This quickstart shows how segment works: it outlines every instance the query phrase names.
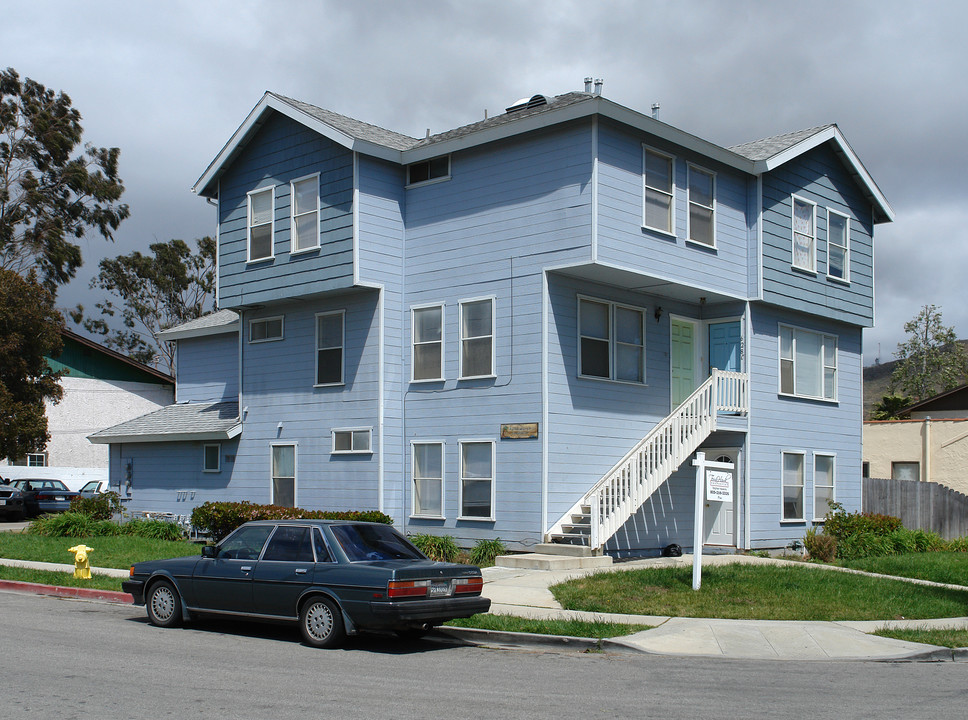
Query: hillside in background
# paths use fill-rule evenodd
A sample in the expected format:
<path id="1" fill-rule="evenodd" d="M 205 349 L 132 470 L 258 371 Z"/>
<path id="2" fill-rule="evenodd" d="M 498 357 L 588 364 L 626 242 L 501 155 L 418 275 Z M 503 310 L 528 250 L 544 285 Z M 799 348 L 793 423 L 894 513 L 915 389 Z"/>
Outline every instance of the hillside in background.
<path id="1" fill-rule="evenodd" d="M 880 401 L 882 397 L 888 393 L 892 374 L 897 364 L 896 359 L 888 362 L 865 367 L 863 371 L 864 419 L 869 419 L 873 406 Z M 959 342 L 968 350 L 968 340 L 960 340 Z"/>

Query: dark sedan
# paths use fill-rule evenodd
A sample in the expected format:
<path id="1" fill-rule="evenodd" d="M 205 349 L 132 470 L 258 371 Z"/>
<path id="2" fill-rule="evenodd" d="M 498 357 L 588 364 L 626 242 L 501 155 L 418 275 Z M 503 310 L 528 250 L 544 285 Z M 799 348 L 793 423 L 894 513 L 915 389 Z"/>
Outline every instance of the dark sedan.
<path id="1" fill-rule="evenodd" d="M 64 512 L 69 509 L 71 500 L 80 494 L 70 490 L 62 481 L 54 479 L 19 479 L 13 481 L 13 485 L 20 490 L 23 496 L 25 511 L 28 516 L 35 516 L 46 513 Z"/>
<path id="2" fill-rule="evenodd" d="M 410 638 L 446 621 L 488 611 L 491 600 L 481 597 L 483 579 L 478 567 L 431 561 L 390 526 L 374 523 L 316 520 L 254 521 L 243 525 L 217 545 L 203 547 L 202 555 L 133 564 L 129 579 L 121 586 L 133 596 L 135 605 L 146 605 L 149 622 L 162 627 L 173 627 L 197 614 L 212 614 L 260 620 L 298 622 L 304 640 L 313 647 L 336 647 L 346 635 L 368 630 L 391 630 Z"/>
<path id="3" fill-rule="evenodd" d="M 22 492 L 14 486 L 0 483 L 0 516 L 7 520 L 20 521 L 24 519 L 25 515 L 24 502 Z"/>

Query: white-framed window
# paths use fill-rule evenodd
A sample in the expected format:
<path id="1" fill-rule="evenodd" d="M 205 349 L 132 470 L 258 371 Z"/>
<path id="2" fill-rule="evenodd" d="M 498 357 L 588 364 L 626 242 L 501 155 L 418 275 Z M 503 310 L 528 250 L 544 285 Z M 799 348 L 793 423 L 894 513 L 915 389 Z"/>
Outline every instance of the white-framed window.
<path id="1" fill-rule="evenodd" d="M 835 455 L 826 453 L 815 453 L 814 458 L 814 515 L 815 521 L 822 521 L 829 510 L 829 504 L 836 501 L 835 488 Z"/>
<path id="2" fill-rule="evenodd" d="M 344 382 L 343 370 L 344 366 L 344 310 L 316 314 L 316 373 L 315 386 L 339 385 Z"/>
<path id="3" fill-rule="evenodd" d="M 850 219 L 846 214 L 827 208 L 827 271 L 828 277 L 849 283 L 849 233 Z"/>
<path id="4" fill-rule="evenodd" d="M 920 462 L 898 461 L 892 461 L 891 466 L 891 478 L 895 480 L 903 480 L 920 481 Z"/>
<path id="5" fill-rule="evenodd" d="M 274 186 L 263 189 L 252 191 L 247 194 L 247 230 L 248 234 L 247 243 L 247 262 L 253 262 L 274 258 L 273 240 L 274 234 Z"/>
<path id="6" fill-rule="evenodd" d="M 688 165 L 688 231 L 687 238 L 691 241 L 715 248 L 715 208 L 716 174 L 693 165 Z"/>
<path id="7" fill-rule="evenodd" d="M 48 467 L 48 456 L 46 452 L 42 452 L 40 453 L 29 453 L 11 461 L 11 465 L 15 466 L 38 467 Z"/>
<path id="8" fill-rule="evenodd" d="M 675 235 L 674 219 L 675 199 L 674 157 L 643 146 L 643 169 L 644 191 L 643 225 L 647 228 Z"/>
<path id="9" fill-rule="evenodd" d="M 645 383 L 645 309 L 579 296 L 579 376 L 637 383 Z"/>
<path id="10" fill-rule="evenodd" d="M 443 304 L 437 304 L 412 308 L 412 381 L 443 381 L 444 309 Z"/>
<path id="11" fill-rule="evenodd" d="M 444 476 L 444 443 L 437 441 L 413 441 L 411 445 L 412 457 L 412 515 L 418 517 L 444 518 L 443 480 Z"/>
<path id="12" fill-rule="evenodd" d="M 221 447 L 219 443 L 203 444 L 203 472 L 210 473 L 216 473 L 220 472 Z"/>
<path id="13" fill-rule="evenodd" d="M 792 267 L 811 272 L 816 272 L 816 204 L 811 201 L 793 195 L 792 200 Z"/>
<path id="14" fill-rule="evenodd" d="M 459 480 L 459 503 L 461 519 L 491 520 L 495 519 L 495 442 L 491 440 L 459 440 L 460 473 Z"/>
<path id="15" fill-rule="evenodd" d="M 782 508 L 781 521 L 804 521 L 804 469 L 805 453 L 797 451 L 783 451 L 782 456 Z"/>
<path id="16" fill-rule="evenodd" d="M 413 163 L 407 166 L 407 186 L 419 185 L 433 181 L 438 181 L 445 180 L 450 178 L 450 156 L 446 155 L 419 162 Z"/>
<path id="17" fill-rule="evenodd" d="M 290 187 L 291 209 L 291 254 L 314 249 L 319 247 L 319 173 L 293 180 Z"/>
<path id="18" fill-rule="evenodd" d="M 276 316 L 274 317 L 261 318 L 249 320 L 249 342 L 254 343 L 283 340 L 284 334 L 284 316 Z"/>
<path id="19" fill-rule="evenodd" d="M 494 376 L 494 298 L 465 300 L 460 302 L 460 364 L 459 377 L 463 379 Z"/>
<path id="20" fill-rule="evenodd" d="M 332 430 L 332 454 L 367 454 L 372 453 L 372 428 L 341 428 Z"/>
<path id="21" fill-rule="evenodd" d="M 286 507 L 295 507 L 297 499 L 296 466 L 296 444 L 271 444 L 271 504 Z"/>
<path id="22" fill-rule="evenodd" d="M 800 397 L 833 401 L 837 401 L 837 337 L 790 326 L 779 325 L 780 394 Z"/>

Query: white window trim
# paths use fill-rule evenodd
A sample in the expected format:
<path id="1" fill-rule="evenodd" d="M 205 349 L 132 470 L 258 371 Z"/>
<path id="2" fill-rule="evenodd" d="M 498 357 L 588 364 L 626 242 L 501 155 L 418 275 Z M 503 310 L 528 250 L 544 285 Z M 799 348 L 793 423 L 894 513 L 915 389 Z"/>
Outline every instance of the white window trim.
<path id="1" fill-rule="evenodd" d="M 275 219 L 275 186 L 270 186 L 257 189 L 247 192 L 246 221 L 246 251 L 247 263 L 259 263 L 274 259 Z M 257 258 L 253 258 L 251 254 L 251 242 L 252 197 L 266 192 L 270 193 L 270 219 L 269 223 L 270 231 L 270 250 L 269 255 Z"/>
<path id="2" fill-rule="evenodd" d="M 49 467 L 49 457 L 47 452 L 33 453 L 27 453 L 25 456 L 25 467 Z M 32 458 L 39 459 L 41 464 L 32 463 Z"/>
<path id="3" fill-rule="evenodd" d="M 579 294 L 577 300 L 576 328 L 577 332 L 577 350 L 576 357 L 577 361 L 578 377 L 584 379 L 632 385 L 639 387 L 646 387 L 648 379 L 646 373 L 647 368 L 646 355 L 648 345 L 646 336 L 647 328 L 647 309 L 626 303 L 610 301 L 590 296 Z M 609 378 L 582 374 L 581 361 L 581 343 L 583 336 L 581 330 L 581 304 L 583 300 L 608 306 L 609 340 Z M 615 349 L 617 345 L 615 322 L 616 308 L 622 308 L 642 313 L 642 382 L 615 378 L 616 353 Z"/>
<path id="4" fill-rule="evenodd" d="M 807 485 L 807 471 L 806 460 L 807 454 L 804 450 L 790 449 L 783 449 L 780 454 L 780 500 L 779 515 L 781 524 L 793 523 L 794 524 L 802 524 L 806 522 Z M 801 513 L 801 518 L 788 518 L 784 517 L 784 489 L 787 487 L 784 476 L 785 464 L 784 460 L 786 455 L 798 455 L 801 459 L 802 490 Z"/>
<path id="5" fill-rule="evenodd" d="M 249 344 L 256 344 L 268 342 L 274 342 L 283 340 L 285 335 L 285 315 L 272 316 L 249 319 L 249 335 L 248 340 Z M 268 337 L 256 340 L 252 340 L 252 325 L 258 323 L 267 323 L 276 320 L 280 320 L 280 335 L 277 337 Z"/>
<path id="6" fill-rule="evenodd" d="M 850 216 L 834 209 L 827 207 L 827 277 L 830 281 L 846 284 L 850 284 Z M 844 277 L 840 278 L 830 274 L 830 249 L 831 245 L 830 236 L 830 215 L 836 215 L 843 218 L 845 226 L 844 249 Z"/>
<path id="7" fill-rule="evenodd" d="M 446 375 L 444 363 L 445 359 L 444 349 L 446 342 L 446 317 L 445 304 L 441 302 L 411 305 L 411 359 L 410 366 L 411 372 L 410 383 L 425 383 L 440 382 L 444 380 Z M 416 351 L 417 342 L 415 336 L 416 326 L 415 317 L 416 311 L 439 307 L 441 318 L 441 336 L 440 341 L 432 341 L 435 343 L 439 342 L 440 350 L 440 377 L 415 379 Z M 422 344 L 430 345 L 430 341 Z"/>
<path id="8" fill-rule="evenodd" d="M 269 465 L 269 492 L 270 502 L 274 504 L 275 500 L 274 494 L 273 457 L 273 448 L 278 447 L 293 447 L 293 507 L 299 507 L 298 461 L 298 443 L 293 441 L 288 442 L 270 442 Z"/>
<path id="9" fill-rule="evenodd" d="M 320 174 L 319 172 L 290 180 L 290 255 L 296 255 L 320 249 L 320 199 L 319 182 Z M 295 249 L 296 227 L 295 184 L 301 182 L 312 179 L 316 178 L 316 207 L 314 211 L 316 215 L 316 232 L 315 237 L 316 241 L 314 245 L 305 248 Z M 301 214 L 306 215 L 310 214 L 309 211 Z"/>
<path id="10" fill-rule="evenodd" d="M 441 520 L 446 518 L 446 443 L 442 440 L 412 440 L 410 444 L 411 448 L 411 500 L 410 505 L 411 511 L 410 518 Z M 441 457 L 441 515 L 435 515 L 416 512 L 416 470 L 415 466 L 416 456 L 414 447 L 427 445 L 439 445 Z"/>
<path id="11" fill-rule="evenodd" d="M 785 397 L 791 397 L 835 404 L 839 402 L 839 336 L 832 333 L 827 333 L 779 322 L 777 336 L 777 363 L 778 395 Z M 805 332 L 820 336 L 825 339 L 821 349 L 820 365 L 821 371 L 820 386 L 823 393 L 824 381 L 823 372 L 828 367 L 824 363 L 824 354 L 826 338 L 833 338 L 836 344 L 834 359 L 837 364 L 833 366 L 834 372 L 834 396 L 829 398 L 798 393 L 795 388 L 793 393 L 782 392 L 782 341 L 781 334 L 783 327 L 793 331 L 792 360 L 794 364 L 794 385 L 796 381 L 796 332 Z"/>
<path id="12" fill-rule="evenodd" d="M 716 198 L 717 192 L 717 173 L 692 163 L 687 163 L 687 177 L 686 184 L 687 202 L 686 225 L 687 230 L 686 235 L 687 242 L 706 249 L 717 249 L 717 202 Z M 712 235 L 710 244 L 702 241 L 693 239 L 691 235 L 691 208 L 694 204 L 698 207 L 711 210 L 711 227 Z M 691 195 L 691 175 L 694 171 L 710 177 L 711 187 L 711 208 L 693 201 Z"/>
<path id="13" fill-rule="evenodd" d="M 420 161 L 408 164 L 405 169 L 406 175 L 406 180 L 405 189 L 409 189 L 437 183 L 449 181 L 452 177 L 451 170 L 451 153 L 444 156 L 436 156 L 423 161 Z M 428 163 L 442 157 L 447 157 L 447 175 L 413 183 L 410 182 L 410 168 L 412 165 L 419 164 L 424 162 Z"/>
<path id="14" fill-rule="evenodd" d="M 791 198 L 791 267 L 801 272 L 816 274 L 817 270 L 817 248 L 818 240 L 817 217 L 817 203 L 803 197 L 793 194 Z M 808 268 L 796 264 L 796 235 L 798 234 L 795 229 L 795 207 L 797 202 L 810 205 L 812 209 L 812 256 L 811 260 L 812 266 Z"/>
<path id="15" fill-rule="evenodd" d="M 459 346 L 458 360 L 459 364 L 459 380 L 486 379 L 496 377 L 496 295 L 463 299 L 459 301 L 459 313 L 458 324 Z M 463 320 L 464 304 L 489 301 L 491 305 L 491 326 L 490 330 L 491 348 L 491 355 L 490 362 L 491 372 L 487 374 L 470 376 L 464 374 L 463 364 L 464 358 L 463 346 L 464 340 L 482 338 L 487 336 L 480 336 L 469 338 L 463 337 Z"/>
<path id="16" fill-rule="evenodd" d="M 221 443 L 203 443 L 203 473 L 219 473 L 221 469 Z M 212 447 L 217 448 L 217 467 L 211 468 L 206 467 L 207 450 Z"/>
<path id="17" fill-rule="evenodd" d="M 496 518 L 496 487 L 497 481 L 496 458 L 496 441 L 491 438 L 483 438 L 477 439 L 471 438 L 458 440 L 458 520 L 494 522 Z M 466 516 L 462 515 L 463 507 L 463 491 L 462 460 L 463 444 L 488 443 L 491 447 L 491 488 L 490 507 L 491 513 L 490 517 L 476 516 Z"/>
<path id="18" fill-rule="evenodd" d="M 314 336 L 315 340 L 314 357 L 314 383 L 313 387 L 335 387 L 345 385 L 346 350 L 345 335 L 346 331 L 345 314 L 345 310 L 341 309 L 334 311 L 329 311 L 316 313 L 314 317 Z M 318 383 L 319 373 L 319 351 L 326 349 L 333 349 L 337 346 L 332 346 L 325 348 L 319 347 L 319 318 L 325 316 L 331 316 L 334 315 L 341 315 L 341 337 L 339 346 L 341 354 L 340 373 L 340 377 L 339 381 L 324 383 Z"/>
<path id="19" fill-rule="evenodd" d="M 819 485 L 819 487 L 829 487 L 831 490 L 831 502 L 836 502 L 837 479 L 837 458 L 835 453 L 829 452 L 815 452 L 813 466 L 813 506 L 814 523 L 823 522 L 825 514 L 829 508 L 819 508 L 823 513 L 818 512 L 817 503 L 817 495 L 816 491 L 818 486 L 816 468 L 816 462 L 818 457 L 826 457 L 831 459 L 831 485 Z"/>
<path id="20" fill-rule="evenodd" d="M 373 450 L 372 445 L 373 439 L 372 426 L 362 426 L 358 427 L 341 427 L 331 429 L 331 454 L 336 455 L 373 455 Z M 353 435 L 359 432 L 366 432 L 368 435 L 368 448 L 364 450 L 362 449 L 352 449 L 353 439 Z M 336 450 L 336 435 L 339 433 L 350 433 L 351 450 Z"/>
<path id="21" fill-rule="evenodd" d="M 676 156 L 644 144 L 642 144 L 642 227 L 651 231 L 660 233 L 673 238 L 677 237 L 676 232 Z M 648 225 L 646 219 L 646 199 L 648 188 L 648 181 L 646 169 L 646 154 L 650 152 L 667 159 L 670 163 L 671 169 L 670 177 L 671 185 L 670 202 L 670 229 L 660 228 Z M 664 190 L 654 190 L 666 194 Z"/>

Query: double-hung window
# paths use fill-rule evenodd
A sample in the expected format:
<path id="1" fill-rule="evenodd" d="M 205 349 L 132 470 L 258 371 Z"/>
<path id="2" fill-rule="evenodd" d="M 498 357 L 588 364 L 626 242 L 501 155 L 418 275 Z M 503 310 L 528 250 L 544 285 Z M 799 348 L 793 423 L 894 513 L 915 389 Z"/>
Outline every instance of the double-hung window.
<path id="1" fill-rule="evenodd" d="M 715 174 L 691 165 L 688 168 L 688 204 L 689 208 L 688 223 L 688 240 L 715 248 Z"/>
<path id="2" fill-rule="evenodd" d="M 460 461 L 459 500 L 461 517 L 467 519 L 494 520 L 495 475 L 494 460 L 495 446 L 494 441 L 466 440 L 460 442 Z"/>
<path id="3" fill-rule="evenodd" d="M 849 218 L 845 215 L 828 208 L 827 213 L 827 272 L 829 277 L 849 282 Z"/>
<path id="4" fill-rule="evenodd" d="M 804 452 L 782 452 L 782 521 L 804 521 Z"/>
<path id="5" fill-rule="evenodd" d="M 603 301 L 579 298 L 579 376 L 639 383 L 645 383 L 645 313 L 644 309 Z"/>
<path id="6" fill-rule="evenodd" d="M 343 384 L 344 327 L 344 310 L 316 314 L 316 386 L 335 385 Z"/>
<path id="7" fill-rule="evenodd" d="M 287 507 L 295 507 L 296 499 L 296 446 L 292 444 L 279 444 L 271 446 L 272 504 Z"/>
<path id="8" fill-rule="evenodd" d="M 674 235 L 674 157 L 647 148 L 643 148 L 644 182 L 644 216 L 643 223 L 646 228 L 657 230 Z"/>
<path id="9" fill-rule="evenodd" d="M 463 379 L 479 377 L 490 377 L 494 375 L 494 299 L 486 299 L 460 302 L 460 377 Z"/>
<path id="10" fill-rule="evenodd" d="M 822 520 L 830 508 L 830 503 L 835 502 L 835 456 L 831 454 L 816 453 L 814 457 L 814 520 Z"/>
<path id="11" fill-rule="evenodd" d="M 837 337 L 793 327 L 779 325 L 780 363 L 780 393 L 785 395 L 833 401 L 837 400 Z"/>
<path id="12" fill-rule="evenodd" d="M 412 308 L 412 381 L 438 381 L 443 379 L 443 305 Z"/>
<path id="13" fill-rule="evenodd" d="M 221 445 L 217 443 L 213 444 L 204 444 L 203 449 L 203 472 L 210 473 L 216 473 L 220 472 L 220 461 Z"/>
<path id="14" fill-rule="evenodd" d="M 792 226 L 793 232 L 792 243 L 792 265 L 796 268 L 812 272 L 816 271 L 816 203 L 792 195 Z"/>
<path id="15" fill-rule="evenodd" d="M 443 489 L 444 466 L 443 461 L 443 442 L 412 442 L 412 512 L 414 516 L 444 518 Z"/>
<path id="16" fill-rule="evenodd" d="M 291 252 L 296 253 L 319 247 L 319 174 L 291 181 Z"/>
<path id="17" fill-rule="evenodd" d="M 252 262 L 273 258 L 274 212 L 274 187 L 248 192 L 247 227 L 248 231 L 247 254 L 247 261 Z"/>

